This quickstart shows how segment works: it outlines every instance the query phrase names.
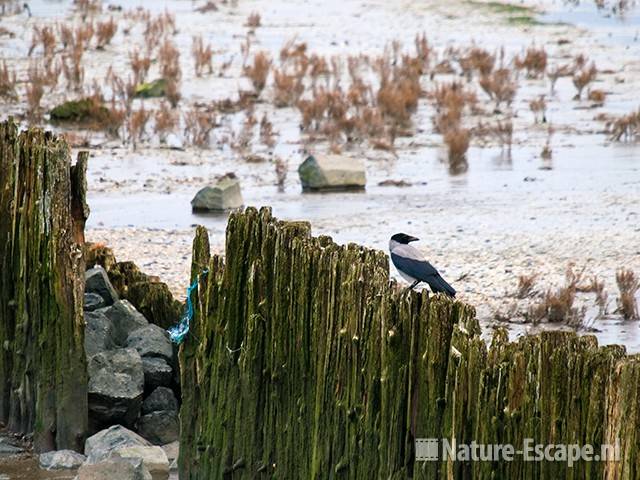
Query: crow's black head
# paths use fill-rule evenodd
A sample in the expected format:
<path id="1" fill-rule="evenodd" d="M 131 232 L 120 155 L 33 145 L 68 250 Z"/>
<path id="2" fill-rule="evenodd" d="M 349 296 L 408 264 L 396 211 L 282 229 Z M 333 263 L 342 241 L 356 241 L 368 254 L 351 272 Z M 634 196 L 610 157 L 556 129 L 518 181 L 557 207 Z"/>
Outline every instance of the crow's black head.
<path id="1" fill-rule="evenodd" d="M 397 233 L 391 237 L 391 240 L 395 241 L 401 244 L 407 244 L 411 242 L 419 240 L 418 238 L 402 233 Z"/>

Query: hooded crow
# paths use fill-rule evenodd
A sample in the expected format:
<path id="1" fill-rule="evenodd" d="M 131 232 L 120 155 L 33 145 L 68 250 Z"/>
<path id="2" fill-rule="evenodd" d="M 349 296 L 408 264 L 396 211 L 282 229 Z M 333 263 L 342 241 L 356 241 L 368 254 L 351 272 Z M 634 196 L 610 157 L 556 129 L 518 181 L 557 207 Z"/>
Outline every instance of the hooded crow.
<path id="1" fill-rule="evenodd" d="M 456 291 L 441 277 L 439 273 L 424 257 L 418 250 L 408 244 L 419 239 L 403 233 L 397 233 L 391 237 L 389 244 L 390 255 L 393 263 L 402 277 L 411 283 L 410 289 L 412 289 L 421 282 L 426 282 L 434 293 L 442 292 L 452 297 L 455 297 Z"/>

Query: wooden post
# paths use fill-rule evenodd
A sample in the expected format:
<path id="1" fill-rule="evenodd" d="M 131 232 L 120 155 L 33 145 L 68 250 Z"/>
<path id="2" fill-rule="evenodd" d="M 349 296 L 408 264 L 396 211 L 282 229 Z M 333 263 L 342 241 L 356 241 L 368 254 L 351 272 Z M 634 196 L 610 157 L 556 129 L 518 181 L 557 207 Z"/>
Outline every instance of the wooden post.
<path id="1" fill-rule="evenodd" d="M 496 332 L 489 348 L 481 336 L 474 309 L 460 302 L 422 292 L 406 292 L 389 281 L 387 254 L 355 245 L 339 246 L 326 237 L 312 238 L 309 224 L 280 222 L 272 217 L 269 208 L 231 214 L 227 231 L 226 260 L 210 255 L 206 229 L 198 228 L 193 248 L 192 281 L 207 267 L 209 272 L 194 296 L 196 310 L 191 332 L 180 352 L 183 391 L 180 470 L 182 480 L 255 478 L 442 479 L 509 479 L 606 478 L 635 479 L 640 468 L 640 386 L 640 370 L 637 358 L 625 356 L 623 347 L 598 347 L 594 337 L 562 332 L 548 332 L 510 342 L 504 329 Z M 579 462 L 569 469 L 567 462 L 526 462 L 519 456 L 511 462 L 415 462 L 414 438 L 445 438 L 454 443 L 510 443 L 519 449 L 527 437 L 538 443 L 570 443 L 599 445 L 619 439 L 623 462 Z"/>
<path id="2" fill-rule="evenodd" d="M 34 447 L 39 451 L 68 448 L 82 451 L 87 425 L 87 387 L 83 316 L 84 268 L 80 240 L 84 221 L 72 214 L 78 206 L 86 205 L 84 197 L 84 164 L 82 160 L 72 176 L 69 149 L 63 139 L 37 129 L 19 133 L 17 125 L 11 120 L 0 124 L 0 347 L 0 419 L 13 431 L 34 434 Z"/>

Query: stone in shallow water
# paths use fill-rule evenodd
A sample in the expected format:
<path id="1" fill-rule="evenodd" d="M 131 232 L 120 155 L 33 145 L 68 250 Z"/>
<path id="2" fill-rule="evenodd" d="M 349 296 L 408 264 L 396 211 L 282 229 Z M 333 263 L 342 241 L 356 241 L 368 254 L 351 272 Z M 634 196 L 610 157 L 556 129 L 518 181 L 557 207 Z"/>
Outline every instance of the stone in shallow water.
<path id="1" fill-rule="evenodd" d="M 88 438 L 85 442 L 85 453 L 87 456 L 87 463 L 90 464 L 96 463 L 109 458 L 114 451 L 120 448 L 131 446 L 152 446 L 149 442 L 134 432 L 120 425 L 115 425 L 107 429 L 101 431 Z"/>
<path id="2" fill-rule="evenodd" d="M 112 456 L 123 458 L 140 458 L 145 466 L 151 474 L 154 480 L 166 480 L 169 475 L 169 461 L 165 452 L 160 446 L 129 446 L 115 450 Z"/>
<path id="3" fill-rule="evenodd" d="M 84 312 L 85 326 L 85 351 L 87 358 L 101 352 L 116 348 L 113 338 L 114 334 L 111 320 L 106 317 L 102 311 L 96 311 L 90 312 Z"/>
<path id="4" fill-rule="evenodd" d="M 137 429 L 140 435 L 156 445 L 163 445 L 178 440 L 179 436 L 179 427 L 178 416 L 176 412 L 168 411 L 159 411 L 147 414 L 140 417 L 137 424 Z"/>
<path id="5" fill-rule="evenodd" d="M 127 339 L 126 346 L 137 350 L 141 357 L 153 357 L 162 358 L 171 364 L 173 361 L 173 348 L 167 332 L 156 325 L 150 324 L 130 333 Z"/>
<path id="6" fill-rule="evenodd" d="M 127 339 L 132 332 L 149 324 L 146 318 L 139 312 L 135 308 L 128 300 L 119 300 L 109 308 L 98 310 L 105 314 L 112 322 L 114 330 L 114 340 L 117 345 L 122 346 L 126 346 Z"/>
<path id="7" fill-rule="evenodd" d="M 47 470 L 70 469 L 75 469 L 80 467 L 85 462 L 86 458 L 85 456 L 72 450 L 62 450 L 58 451 L 52 451 L 44 453 L 39 456 L 39 463 L 41 468 Z"/>
<path id="8" fill-rule="evenodd" d="M 135 349 L 119 349 L 99 353 L 90 358 L 88 365 L 88 373 L 89 377 L 88 392 L 90 418 L 98 424 L 106 424 L 121 423 L 128 426 L 134 423 L 139 413 L 142 402 L 144 385 L 144 376 L 141 357 Z"/>
<path id="9" fill-rule="evenodd" d="M 142 413 L 145 414 L 157 411 L 178 411 L 178 402 L 172 390 L 165 387 L 157 387 L 144 401 L 142 407 Z"/>
<path id="10" fill-rule="evenodd" d="M 145 466 L 142 459 L 138 458 L 119 458 L 115 457 L 96 464 L 85 464 L 78 470 L 77 480 L 152 480 L 152 477 L 148 470 Z"/>
<path id="11" fill-rule="evenodd" d="M 345 156 L 335 155 L 331 155 L 315 156 L 311 155 L 299 166 L 298 171 L 301 183 L 304 190 L 341 190 L 364 189 L 366 182 L 366 177 L 364 164 L 361 160 Z"/>
<path id="12" fill-rule="evenodd" d="M 163 358 L 143 357 L 142 360 L 145 383 L 145 390 L 151 391 L 160 386 L 167 386 L 171 385 L 173 373 L 170 365 Z"/>
<path id="13" fill-rule="evenodd" d="M 199 190 L 191 202 L 193 212 L 222 211 L 236 209 L 243 206 L 243 200 L 239 180 L 232 174 L 228 174 L 216 180 L 214 185 L 205 187 Z"/>
<path id="14" fill-rule="evenodd" d="M 113 286 L 111 284 L 107 274 L 103 267 L 99 266 L 95 266 L 85 272 L 85 291 L 88 293 L 94 293 L 102 297 L 106 305 L 112 305 L 119 297 Z"/>
<path id="15" fill-rule="evenodd" d="M 84 298 L 84 305 L 83 309 L 86 311 L 93 311 L 97 309 L 102 308 L 106 306 L 104 299 L 99 295 L 95 293 L 85 293 Z"/>

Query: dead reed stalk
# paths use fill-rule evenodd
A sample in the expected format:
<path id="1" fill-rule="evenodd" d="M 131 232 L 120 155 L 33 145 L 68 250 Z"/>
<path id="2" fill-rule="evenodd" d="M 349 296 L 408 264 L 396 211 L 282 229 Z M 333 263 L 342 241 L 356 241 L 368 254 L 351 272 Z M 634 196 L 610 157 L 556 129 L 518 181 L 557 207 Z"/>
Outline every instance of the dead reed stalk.
<path id="1" fill-rule="evenodd" d="M 205 45 L 202 35 L 193 38 L 192 49 L 192 55 L 194 59 L 196 76 L 200 77 L 206 69 L 209 74 L 213 73 L 212 59 L 213 53 L 211 45 Z"/>
<path id="2" fill-rule="evenodd" d="M 547 54 L 544 48 L 538 48 L 531 46 L 526 51 L 524 57 L 521 58 L 518 56 L 514 58 L 514 65 L 519 70 L 526 70 L 527 77 L 532 78 L 539 78 L 544 76 L 547 66 Z"/>
<path id="3" fill-rule="evenodd" d="M 210 134 L 216 125 L 215 115 L 210 112 L 200 110 L 194 107 L 185 113 L 184 118 L 185 127 L 184 131 L 184 135 L 186 139 L 190 144 L 200 148 L 208 148 L 210 144 Z"/>
<path id="4" fill-rule="evenodd" d="M 18 101 L 18 96 L 16 86 L 17 78 L 15 70 L 10 71 L 7 65 L 6 61 L 3 60 L 2 65 L 0 69 L 0 98 L 2 98 L 11 101 Z"/>
<path id="5" fill-rule="evenodd" d="M 112 16 L 109 19 L 103 22 L 97 22 L 96 27 L 96 48 L 100 49 L 104 49 L 106 45 L 108 45 L 117 32 L 118 25 Z"/>
<path id="6" fill-rule="evenodd" d="M 640 319 L 636 297 L 636 293 L 640 288 L 640 280 L 631 269 L 622 268 L 616 272 L 616 281 L 620 293 L 617 302 L 618 305 L 617 312 L 622 314 L 623 318 L 627 320 L 636 320 Z"/>
<path id="7" fill-rule="evenodd" d="M 589 66 L 585 66 L 579 69 L 574 73 L 573 78 L 573 83 L 577 91 L 577 93 L 574 99 L 579 100 L 581 99 L 582 93 L 585 87 L 595 80 L 597 73 L 597 69 L 593 61 Z"/>
<path id="8" fill-rule="evenodd" d="M 490 74 L 481 77 L 479 83 L 481 87 L 489 97 L 490 99 L 494 101 L 496 110 L 499 110 L 501 104 L 506 103 L 508 107 L 514 100 L 517 90 L 517 83 L 513 78 L 510 70 L 506 68 L 499 68 Z"/>
<path id="9" fill-rule="evenodd" d="M 245 76 L 249 78 L 256 93 L 259 96 L 263 89 L 264 89 L 271 65 L 271 60 L 266 52 L 260 52 L 254 55 L 253 64 L 245 66 L 244 71 Z"/>
<path id="10" fill-rule="evenodd" d="M 161 143 L 165 143 L 167 135 L 175 130 L 179 124 L 179 119 L 177 111 L 170 109 L 166 102 L 162 101 L 159 109 L 154 113 L 154 131 L 159 137 Z"/>

